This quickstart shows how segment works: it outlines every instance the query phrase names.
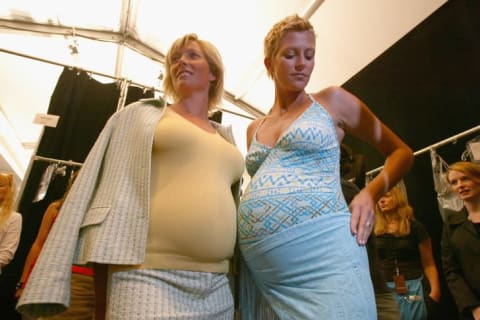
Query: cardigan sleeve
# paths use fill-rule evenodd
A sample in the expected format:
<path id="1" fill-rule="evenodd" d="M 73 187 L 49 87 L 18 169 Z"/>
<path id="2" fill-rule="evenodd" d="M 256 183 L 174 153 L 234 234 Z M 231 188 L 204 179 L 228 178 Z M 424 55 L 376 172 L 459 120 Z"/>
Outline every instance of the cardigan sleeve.
<path id="1" fill-rule="evenodd" d="M 18 311 L 34 317 L 42 317 L 54 315 L 67 309 L 69 305 L 70 291 L 71 267 L 78 239 L 79 230 L 84 216 L 94 192 L 96 183 L 102 166 L 104 156 L 109 144 L 110 139 L 119 113 L 115 113 L 108 121 L 89 153 L 61 209 L 44 245 L 17 306 Z"/>

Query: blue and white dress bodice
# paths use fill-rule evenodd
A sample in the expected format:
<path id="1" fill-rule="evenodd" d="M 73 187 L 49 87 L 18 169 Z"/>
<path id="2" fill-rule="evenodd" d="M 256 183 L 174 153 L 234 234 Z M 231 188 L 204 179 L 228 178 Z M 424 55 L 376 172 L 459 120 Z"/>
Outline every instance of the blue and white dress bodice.
<path id="1" fill-rule="evenodd" d="M 305 221 L 338 212 L 348 212 L 348 208 L 341 191 L 339 165 L 340 149 L 335 126 L 331 117 L 325 109 L 310 96 L 312 103 L 288 128 L 279 138 L 274 146 L 270 147 L 257 141 L 255 131 L 246 158 L 246 169 L 252 178 L 244 193 L 239 206 L 238 225 L 240 241 L 244 243 L 257 240 L 269 235 L 274 234 Z"/>

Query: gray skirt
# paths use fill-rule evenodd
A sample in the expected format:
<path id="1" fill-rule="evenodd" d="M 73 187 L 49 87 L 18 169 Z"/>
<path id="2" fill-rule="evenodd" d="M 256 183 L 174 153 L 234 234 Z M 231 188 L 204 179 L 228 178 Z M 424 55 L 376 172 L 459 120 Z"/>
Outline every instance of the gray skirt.
<path id="1" fill-rule="evenodd" d="M 133 320 L 138 319 L 147 320 L 151 319 L 162 320 L 171 319 L 194 320 L 232 320 L 234 313 L 234 305 L 232 292 L 226 274 L 177 270 L 132 269 L 125 271 L 118 271 L 111 274 L 107 294 L 107 319 L 114 320 Z"/>

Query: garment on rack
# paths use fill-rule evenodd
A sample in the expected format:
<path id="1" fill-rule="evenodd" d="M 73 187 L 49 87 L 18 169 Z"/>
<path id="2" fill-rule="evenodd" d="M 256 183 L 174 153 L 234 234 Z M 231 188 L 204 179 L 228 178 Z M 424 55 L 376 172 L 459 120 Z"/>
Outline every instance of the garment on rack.
<path id="1" fill-rule="evenodd" d="M 40 201 L 44 199 L 51 181 L 53 177 L 54 172 L 57 165 L 56 163 L 52 163 L 47 167 L 42 175 L 39 185 L 39 187 L 37 192 L 32 202 L 36 202 Z"/>
<path id="2" fill-rule="evenodd" d="M 62 166 L 55 162 L 56 163 L 51 163 L 46 169 L 42 176 L 41 180 L 40 181 L 38 190 L 32 202 L 36 202 L 40 201 L 44 199 L 48 190 L 48 188 L 52 180 L 58 175 L 65 176 L 66 174 L 66 166 Z"/>
<path id="3" fill-rule="evenodd" d="M 83 162 L 90 149 L 107 120 L 116 110 L 120 92 L 116 82 L 104 84 L 94 79 L 87 73 L 76 69 L 64 68 L 58 80 L 50 100 L 48 114 L 54 114 L 60 116 L 56 128 L 45 127 L 36 155 L 64 160 Z"/>
<path id="4" fill-rule="evenodd" d="M 46 127 L 39 144 L 37 155 L 64 160 L 70 160 L 83 163 L 87 155 L 110 116 L 116 111 L 121 92 L 117 82 L 102 83 L 94 79 L 86 72 L 68 68 L 64 68 L 51 97 L 48 113 L 61 116 L 55 128 Z M 129 104 L 140 99 L 153 97 L 153 92 L 134 86 L 128 86 L 125 103 Z"/>
<path id="5" fill-rule="evenodd" d="M 446 174 L 448 167 L 448 165 L 444 159 L 433 149 L 431 149 L 430 154 L 432 165 L 434 187 L 437 194 L 437 198 L 439 210 L 443 221 L 445 221 L 447 216 L 453 211 L 460 211 L 463 206 L 463 201 L 454 193 L 446 179 Z"/>
<path id="6" fill-rule="evenodd" d="M 462 155 L 462 160 L 467 161 L 475 162 L 480 164 L 480 136 L 478 136 L 466 142 L 466 149 L 464 153 Z"/>

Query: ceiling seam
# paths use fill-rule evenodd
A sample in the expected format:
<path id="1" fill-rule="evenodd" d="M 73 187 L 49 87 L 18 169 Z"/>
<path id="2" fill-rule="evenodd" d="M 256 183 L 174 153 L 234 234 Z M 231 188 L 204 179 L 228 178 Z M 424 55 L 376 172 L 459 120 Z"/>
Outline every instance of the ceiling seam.
<path id="1" fill-rule="evenodd" d="M 123 40 L 127 46 L 133 50 L 146 57 L 163 64 L 165 63 L 165 55 L 129 34 L 122 34 L 121 32 L 109 31 L 102 31 L 84 28 L 79 28 L 75 27 L 76 36 L 99 41 L 118 43 Z M 50 25 L 32 22 L 7 20 L 5 19 L 0 19 L 0 28 L 4 28 L 24 33 L 25 32 L 30 32 L 42 34 L 51 34 L 69 36 L 72 34 L 71 27 Z M 225 89 L 224 96 L 225 100 L 226 100 L 237 106 L 255 117 L 259 117 L 266 114 L 246 101 L 236 98 L 235 95 Z"/>

